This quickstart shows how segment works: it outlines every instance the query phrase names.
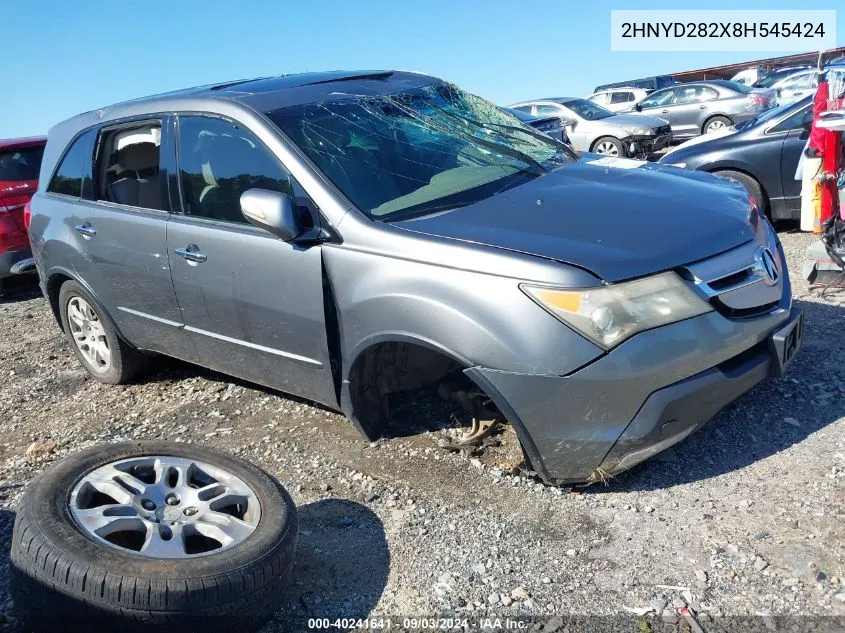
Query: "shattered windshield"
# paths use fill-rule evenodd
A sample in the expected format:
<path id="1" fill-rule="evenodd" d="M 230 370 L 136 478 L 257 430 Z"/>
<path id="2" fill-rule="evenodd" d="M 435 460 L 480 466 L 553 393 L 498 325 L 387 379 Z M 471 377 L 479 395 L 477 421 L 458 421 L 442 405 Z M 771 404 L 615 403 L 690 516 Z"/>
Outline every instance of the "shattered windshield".
<path id="1" fill-rule="evenodd" d="M 365 96 L 289 107 L 269 113 L 270 117 L 359 209 L 374 219 L 394 220 L 461 207 L 491 196 L 547 173 L 576 159 L 576 155 L 562 143 L 546 136 L 490 103 L 448 84 L 436 84 L 390 95 L 374 97 Z"/>

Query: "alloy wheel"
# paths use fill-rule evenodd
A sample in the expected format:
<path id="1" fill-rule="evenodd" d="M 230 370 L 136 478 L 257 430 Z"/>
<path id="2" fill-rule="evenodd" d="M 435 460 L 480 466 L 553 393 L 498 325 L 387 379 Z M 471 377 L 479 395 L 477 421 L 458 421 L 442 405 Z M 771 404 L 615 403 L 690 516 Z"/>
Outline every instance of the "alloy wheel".
<path id="1" fill-rule="evenodd" d="M 597 145 L 596 149 L 596 153 L 601 154 L 612 156 L 619 156 L 619 151 L 616 145 L 609 141 L 603 141 Z"/>
<path id="2" fill-rule="evenodd" d="M 261 517 L 261 509 L 256 494 L 242 480 L 225 470 L 207 463 L 171 456 L 144 456 L 110 463 L 96 469 L 81 478 L 71 491 L 69 503 L 71 515 L 78 526 L 86 535 L 111 547 L 150 558 L 184 558 L 204 555 L 238 545 L 254 532 Z"/>
<path id="3" fill-rule="evenodd" d="M 93 370 L 99 373 L 105 373 L 111 366 L 111 352 L 108 339 L 103 324 L 96 313 L 86 300 L 78 296 L 74 296 L 68 301 L 67 310 L 68 323 L 75 344 Z"/>

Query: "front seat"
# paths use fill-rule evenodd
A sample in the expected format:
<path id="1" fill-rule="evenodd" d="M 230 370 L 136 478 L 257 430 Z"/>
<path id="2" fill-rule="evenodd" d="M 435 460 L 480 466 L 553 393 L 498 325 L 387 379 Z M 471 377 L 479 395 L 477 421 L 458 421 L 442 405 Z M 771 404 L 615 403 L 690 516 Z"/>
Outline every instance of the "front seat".
<path id="1" fill-rule="evenodd" d="M 114 202 L 131 206 L 156 209 L 161 209 L 161 191 L 159 175 L 159 147 L 151 142 L 130 144 L 118 151 L 118 163 L 123 170 L 119 179 L 110 185 L 110 199 Z"/>

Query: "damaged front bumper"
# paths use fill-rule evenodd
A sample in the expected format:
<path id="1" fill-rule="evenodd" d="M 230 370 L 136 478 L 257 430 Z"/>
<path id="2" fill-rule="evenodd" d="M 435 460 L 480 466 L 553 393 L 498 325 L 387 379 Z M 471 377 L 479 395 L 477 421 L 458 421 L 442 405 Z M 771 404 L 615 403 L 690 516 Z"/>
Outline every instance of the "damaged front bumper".
<path id="1" fill-rule="evenodd" d="M 672 132 L 655 136 L 630 136 L 621 140 L 624 144 L 627 152 L 631 155 L 637 157 L 646 157 L 653 153 L 657 152 L 668 146 L 672 141 Z"/>
<path id="2" fill-rule="evenodd" d="M 792 318 L 788 286 L 782 302 L 773 311 L 759 317 L 732 320 L 715 311 L 639 334 L 589 365 L 567 376 L 536 375 L 473 367 L 466 373 L 482 387 L 515 427 L 534 469 L 545 481 L 556 484 L 602 480 L 623 471 L 690 435 L 723 408 L 769 375 L 775 364 L 770 345 L 771 334 Z"/>

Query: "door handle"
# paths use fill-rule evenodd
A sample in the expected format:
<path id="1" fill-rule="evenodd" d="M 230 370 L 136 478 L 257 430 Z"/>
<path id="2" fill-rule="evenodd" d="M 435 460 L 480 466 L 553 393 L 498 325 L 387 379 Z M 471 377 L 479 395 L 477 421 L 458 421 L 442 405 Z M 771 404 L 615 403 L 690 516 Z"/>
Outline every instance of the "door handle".
<path id="1" fill-rule="evenodd" d="M 669 113 L 669 110 L 667 109 L 665 109 L 660 112 L 662 113 Z"/>
<path id="2" fill-rule="evenodd" d="M 705 105 L 700 105 L 699 108 L 702 109 L 702 110 L 707 108 L 707 106 Z"/>
<path id="3" fill-rule="evenodd" d="M 97 234 L 96 230 L 87 222 L 83 224 L 75 225 L 75 230 L 81 234 L 85 239 L 89 239 Z"/>
<path id="4" fill-rule="evenodd" d="M 176 254 L 189 262 L 196 263 L 204 263 L 207 259 L 207 255 L 199 249 L 198 245 L 190 244 L 185 247 L 175 249 Z"/>

